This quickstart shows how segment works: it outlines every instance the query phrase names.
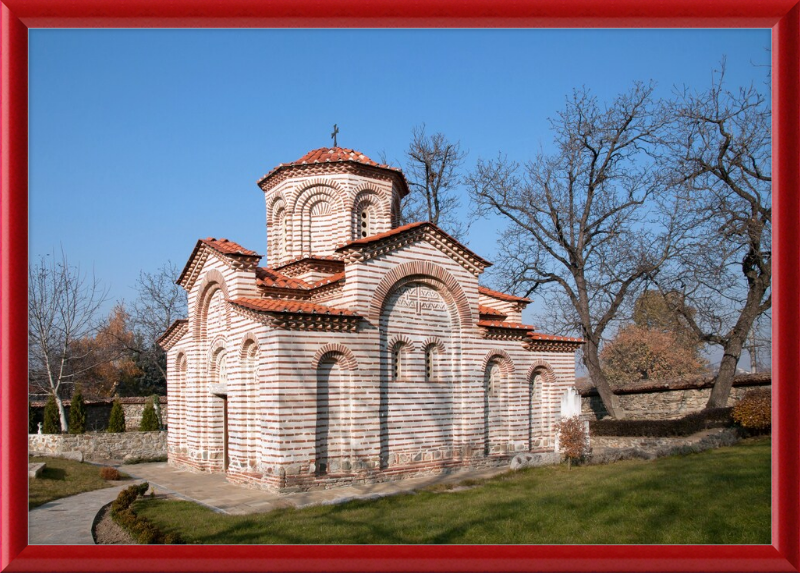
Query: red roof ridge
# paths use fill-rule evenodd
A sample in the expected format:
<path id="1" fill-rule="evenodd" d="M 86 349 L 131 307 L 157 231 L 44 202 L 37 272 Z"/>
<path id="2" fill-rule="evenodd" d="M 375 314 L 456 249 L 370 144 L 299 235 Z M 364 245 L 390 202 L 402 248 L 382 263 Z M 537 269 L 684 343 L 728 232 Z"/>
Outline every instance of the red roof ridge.
<path id="1" fill-rule="evenodd" d="M 215 239 L 214 237 L 206 237 L 208 238 L 198 240 L 202 243 L 205 244 L 221 253 L 225 254 L 238 255 L 261 258 L 263 256 L 253 251 L 245 248 L 237 243 L 226 238 Z"/>
<path id="2" fill-rule="evenodd" d="M 259 286 L 270 288 L 282 288 L 298 290 L 312 290 L 341 280 L 345 278 L 345 274 L 343 271 L 318 280 L 313 283 L 309 283 L 301 279 L 290 277 L 272 268 L 266 267 L 256 267 L 256 281 Z"/>
<path id="3" fill-rule="evenodd" d="M 345 277 L 345 272 L 343 271 L 318 280 L 310 285 L 310 288 L 313 289 L 328 285 L 343 280 Z"/>
<path id="4" fill-rule="evenodd" d="M 480 285 L 478 287 L 478 292 L 485 295 L 502 300 L 512 302 L 531 302 L 531 300 L 524 297 L 520 297 L 491 289 L 487 287 Z"/>
<path id="5" fill-rule="evenodd" d="M 379 163 L 371 159 L 363 153 L 354 149 L 339 147 L 322 147 L 310 151 L 297 160 L 286 163 L 280 163 L 257 181 L 259 186 L 267 179 L 279 171 L 285 169 L 300 166 L 318 164 L 351 162 L 391 171 L 399 174 L 402 179 L 407 189 L 408 187 L 405 176 L 400 168 L 390 166 L 386 164 Z"/>
<path id="6" fill-rule="evenodd" d="M 489 315 L 496 316 L 502 316 L 504 317 L 508 315 L 496 309 L 486 305 L 479 304 L 478 309 L 479 307 L 479 314 Z"/>
<path id="7" fill-rule="evenodd" d="M 492 263 L 481 257 L 437 226 L 429 221 L 419 221 L 406 224 L 381 233 L 349 241 L 337 247 L 336 251 L 343 251 L 347 249 L 355 247 L 357 248 L 395 236 L 405 233 L 418 228 L 427 227 L 442 235 L 466 252 L 470 256 L 478 260 L 484 267 L 493 265 Z"/>
<path id="8" fill-rule="evenodd" d="M 321 304 L 279 299 L 238 297 L 240 298 L 232 299 L 229 302 L 241 307 L 260 312 L 286 313 L 297 314 L 319 314 L 357 317 L 358 315 L 349 310 L 336 308 Z"/>
<path id="9" fill-rule="evenodd" d="M 535 340 L 555 342 L 561 342 L 584 343 L 585 341 L 581 338 L 563 336 L 546 334 L 536 332 L 532 332 L 526 333 L 529 337 Z"/>
<path id="10" fill-rule="evenodd" d="M 502 328 L 520 330 L 522 329 L 530 331 L 534 330 L 536 328 L 533 326 L 520 323 L 504 321 L 492 320 L 479 320 L 477 324 L 482 327 L 498 328 Z"/>
<path id="11" fill-rule="evenodd" d="M 274 267 L 273 270 L 281 269 L 304 261 L 321 261 L 341 263 L 345 264 L 341 257 L 333 255 L 297 255 Z"/>
<path id="12" fill-rule="evenodd" d="M 410 223 L 391 229 L 388 231 L 349 241 L 337 247 L 337 252 L 353 246 L 358 246 L 367 244 L 387 238 L 424 225 L 429 225 L 434 226 L 433 224 L 426 221 L 419 221 Z"/>

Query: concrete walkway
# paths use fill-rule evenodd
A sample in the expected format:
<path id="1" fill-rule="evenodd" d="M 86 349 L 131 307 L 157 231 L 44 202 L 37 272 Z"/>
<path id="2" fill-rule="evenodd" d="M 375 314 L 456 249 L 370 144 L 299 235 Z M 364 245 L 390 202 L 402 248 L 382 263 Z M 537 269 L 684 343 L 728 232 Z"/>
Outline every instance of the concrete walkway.
<path id="1" fill-rule="evenodd" d="M 127 482 L 123 485 L 87 492 L 56 500 L 44 504 L 29 511 L 29 545 L 91 545 L 95 544 L 92 534 L 92 525 L 97 514 L 103 506 L 111 502 L 116 498 L 120 491 L 140 480 Z"/>
<path id="2" fill-rule="evenodd" d="M 340 503 L 355 499 L 373 499 L 411 491 L 436 484 L 455 483 L 469 479 L 483 479 L 508 471 L 507 467 L 478 470 L 374 484 L 342 487 L 298 493 L 279 494 L 263 490 L 253 489 L 227 482 L 223 474 L 196 473 L 171 467 L 165 462 L 144 464 L 126 465 L 121 470 L 134 477 L 148 481 L 157 493 L 168 493 L 180 498 L 200 503 L 220 513 L 240 514 L 267 512 L 278 508 Z"/>

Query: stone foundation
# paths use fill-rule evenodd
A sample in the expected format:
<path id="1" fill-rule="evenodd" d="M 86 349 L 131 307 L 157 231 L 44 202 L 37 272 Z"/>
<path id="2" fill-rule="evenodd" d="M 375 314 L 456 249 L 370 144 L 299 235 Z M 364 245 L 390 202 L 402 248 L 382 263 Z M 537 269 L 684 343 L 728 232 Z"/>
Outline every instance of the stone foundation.
<path id="1" fill-rule="evenodd" d="M 167 456 L 167 432 L 126 432 L 124 433 L 92 433 L 72 435 L 52 434 L 29 434 L 29 453 L 34 454 L 59 457 L 71 453 L 78 452 L 83 455 L 84 459 L 93 460 L 122 460 L 127 455 L 140 458 L 158 458 Z"/>
<path id="2" fill-rule="evenodd" d="M 385 468 L 379 468 L 379 459 L 351 461 L 351 467 L 355 467 L 357 471 L 317 475 L 311 464 L 291 464 L 274 468 L 267 468 L 264 472 L 229 467 L 225 475 L 229 482 L 247 487 L 283 493 L 288 493 L 355 485 L 374 484 L 435 475 L 448 474 L 479 469 L 508 466 L 516 454 L 512 452 L 501 454 L 486 456 L 476 451 L 467 451 L 467 458 L 461 457 L 462 452 L 455 458 L 402 463 Z M 190 457 L 184 452 L 171 452 L 169 458 L 170 465 L 195 472 L 221 473 L 221 469 L 216 465 Z M 536 451 L 532 453 L 549 460 L 558 460 L 559 456 L 551 451 Z"/>

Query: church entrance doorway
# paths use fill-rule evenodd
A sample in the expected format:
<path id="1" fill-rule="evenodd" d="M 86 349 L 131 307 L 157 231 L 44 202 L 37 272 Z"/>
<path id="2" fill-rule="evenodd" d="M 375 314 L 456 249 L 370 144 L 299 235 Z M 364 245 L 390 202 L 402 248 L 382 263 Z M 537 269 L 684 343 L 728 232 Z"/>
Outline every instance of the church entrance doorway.
<path id="1" fill-rule="evenodd" d="M 320 361 L 317 372 L 317 407 L 315 441 L 316 475 L 324 475 L 330 473 L 342 473 L 349 471 L 350 438 L 349 392 L 346 373 L 342 368 L 340 362 L 341 355 L 332 352 Z"/>

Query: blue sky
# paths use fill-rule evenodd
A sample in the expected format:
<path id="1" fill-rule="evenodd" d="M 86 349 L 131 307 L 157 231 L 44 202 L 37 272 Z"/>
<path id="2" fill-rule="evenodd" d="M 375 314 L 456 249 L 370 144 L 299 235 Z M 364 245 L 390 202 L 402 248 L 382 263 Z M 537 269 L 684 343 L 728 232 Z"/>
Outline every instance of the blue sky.
<path id="1" fill-rule="evenodd" d="M 134 299 L 133 286 L 140 270 L 152 272 L 169 259 L 182 267 L 199 237 L 226 237 L 265 255 L 266 243 L 264 203 L 255 181 L 279 163 L 295 160 L 314 148 L 330 145 L 333 123 L 340 126 L 339 145 L 400 164 L 413 127 L 425 122 L 429 132 L 441 131 L 469 152 L 465 167 L 501 152 L 523 162 L 551 140 L 547 119 L 559 111 L 572 88 L 585 86 L 607 102 L 638 80 L 656 80 L 661 96 L 678 86 L 704 88 L 724 55 L 729 85 L 764 85 L 769 61 L 770 30 L 50 30 L 30 30 L 30 258 L 63 248 L 71 261 L 91 270 L 108 287 L 110 300 Z M 490 260 L 495 252 L 495 225 L 490 221 L 473 226 L 468 246 Z"/>

